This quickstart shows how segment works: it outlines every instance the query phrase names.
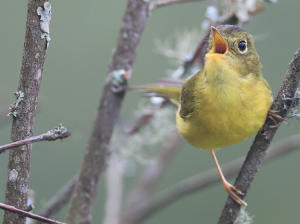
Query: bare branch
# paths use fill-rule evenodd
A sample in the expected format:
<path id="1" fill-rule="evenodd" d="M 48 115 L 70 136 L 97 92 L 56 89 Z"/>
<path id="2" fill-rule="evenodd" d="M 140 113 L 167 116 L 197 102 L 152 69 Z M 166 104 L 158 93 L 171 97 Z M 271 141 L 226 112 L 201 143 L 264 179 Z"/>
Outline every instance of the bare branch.
<path id="1" fill-rule="evenodd" d="M 107 192 L 106 197 L 107 197 L 105 205 L 105 215 L 104 219 L 103 224 L 119 224 L 119 220 L 120 216 L 122 202 L 123 190 L 123 177 L 124 161 L 117 155 L 119 154 L 113 154 L 110 163 L 106 172 L 106 176 Z"/>
<path id="2" fill-rule="evenodd" d="M 149 14 L 149 8 L 150 2 L 137 0 L 128 0 L 128 1 L 121 29 L 120 30 L 117 44 L 107 76 L 105 86 L 104 86 L 92 132 L 90 136 L 78 179 L 78 183 L 76 184 L 73 197 L 67 219 L 69 223 L 75 224 L 78 223 L 90 223 L 92 206 L 96 197 L 99 177 L 104 171 L 107 165 L 109 159 L 110 153 L 108 148 L 115 123 L 116 123 L 125 93 L 124 91 L 127 86 L 127 81 L 130 76 L 136 56 L 137 51 Z"/>
<path id="3" fill-rule="evenodd" d="M 48 28 L 51 16 L 51 4 L 43 0 L 42 1 L 28 0 L 26 30 L 22 63 L 20 74 L 18 90 L 16 94 L 18 97 L 17 103 L 11 106 L 11 113 L 13 120 L 11 135 L 11 141 L 14 142 L 32 137 L 33 135 L 35 119 L 37 109 L 38 99 L 42 78 L 43 69 L 48 41 L 47 30 L 41 30 Z M 5 204 L 14 206 L 23 210 L 26 209 L 27 201 L 27 196 L 32 145 L 31 144 L 27 144 L 10 151 L 9 158 L 7 180 L 6 189 Z M 7 224 L 11 223 L 18 224 L 25 224 L 26 218 L 21 218 L 15 214 L 5 211 L 4 214 L 3 223 Z M 39 20 L 41 19 L 38 14 L 38 9 L 40 9 L 40 15 L 43 15 L 43 21 Z M 40 23 L 44 23 L 41 27 Z M 47 37 L 43 39 L 42 37 Z"/>
<path id="4" fill-rule="evenodd" d="M 236 180 L 234 185 L 245 194 L 245 195 L 240 198 L 244 199 L 259 168 L 266 154 L 268 148 L 279 126 L 272 127 L 271 121 L 267 120 L 261 131 L 259 131 L 252 145 L 244 163 Z M 297 89 L 299 85 L 300 75 L 300 47 L 295 54 L 293 59 L 289 66 L 289 68 L 278 93 L 271 107 L 271 110 L 278 111 L 280 116 L 284 118 L 288 115 L 289 111 L 298 103 L 296 97 Z M 222 224 L 233 223 L 236 219 L 240 210 L 240 205 L 239 205 L 229 197 L 222 212 L 221 216 L 219 220 L 218 224 Z"/>
<path id="5" fill-rule="evenodd" d="M 5 205 L 7 204 L 0 203 L 0 208 L 4 210 L 12 213 L 17 214 L 20 216 L 24 217 L 28 217 L 32 219 L 40 221 L 44 223 L 55 224 L 64 224 L 64 223 L 50 219 L 42 217 L 43 216 L 36 215 L 29 212 L 18 209 L 13 206 Z"/>
<path id="6" fill-rule="evenodd" d="M 36 136 L 26 139 L 15 142 L 10 143 L 2 146 L 0 146 L 0 154 L 11 148 L 17 147 L 35 142 L 44 141 L 54 141 L 58 139 L 61 139 L 69 137 L 71 134 L 68 129 L 62 126 L 62 124 L 61 123 L 58 127 L 49 131 L 48 132 L 38 136 Z"/>
<path id="7" fill-rule="evenodd" d="M 219 174 L 216 168 L 207 171 L 188 178 L 182 181 L 158 194 L 153 201 L 148 204 L 140 205 L 140 209 L 135 212 L 132 218 L 136 221 L 132 223 L 139 223 L 146 219 L 153 214 L 158 211 L 179 199 L 192 193 L 199 191 L 216 183 L 220 182 Z M 268 162 L 274 159 L 292 152 L 300 148 L 300 134 L 295 135 L 285 139 L 273 146 L 269 149 L 266 157 L 265 162 Z M 232 161 L 231 161 L 226 164 L 222 165 L 222 170 L 225 176 L 229 177 L 233 175 L 239 171 L 246 157 L 241 157 Z"/>
<path id="8" fill-rule="evenodd" d="M 196 2 L 202 1 L 204 0 L 166 0 L 164 1 L 157 1 L 152 3 L 153 5 L 153 9 L 165 6 L 167 6 L 180 3 Z"/>

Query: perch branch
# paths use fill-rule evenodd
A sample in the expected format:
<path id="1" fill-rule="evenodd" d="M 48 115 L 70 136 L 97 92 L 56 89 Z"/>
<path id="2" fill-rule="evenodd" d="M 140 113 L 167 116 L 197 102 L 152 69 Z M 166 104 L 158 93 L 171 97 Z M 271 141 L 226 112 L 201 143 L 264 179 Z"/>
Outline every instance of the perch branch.
<path id="1" fill-rule="evenodd" d="M 0 146 L 0 154 L 7 150 L 12 148 L 17 147 L 35 142 L 44 141 L 54 141 L 58 139 L 61 139 L 69 137 L 71 134 L 68 129 L 67 129 L 60 124 L 58 127 L 49 131 L 48 132 L 38 136 L 36 136 L 22 140 L 15 142 L 10 143 L 2 146 Z"/>
<path id="2" fill-rule="evenodd" d="M 272 127 L 272 123 L 268 118 L 261 131 L 259 131 L 253 143 L 236 180 L 234 186 L 241 191 L 245 194 L 240 198 L 244 199 L 248 192 L 258 170 L 266 154 L 268 148 L 279 126 Z M 293 107 L 298 103 L 298 99 L 296 94 L 299 83 L 300 77 L 300 48 L 295 52 L 294 58 L 290 64 L 287 72 L 282 84 L 276 97 L 271 107 L 271 110 L 278 111 L 278 115 L 279 115 L 283 118 L 285 118 Z M 223 210 L 220 218 L 218 224 L 225 224 L 234 223 L 237 217 L 240 210 L 240 205 L 239 205 L 229 197 L 226 202 L 225 206 Z"/>
<path id="3" fill-rule="evenodd" d="M 16 102 L 10 107 L 11 111 L 9 114 L 13 116 L 11 135 L 11 141 L 14 142 L 24 139 L 31 138 L 33 134 L 39 94 L 42 78 L 44 63 L 46 56 L 47 46 L 50 38 L 47 32 L 51 18 L 51 5 L 49 1 L 41 0 L 43 1 L 28 0 L 27 9 L 27 14 L 26 29 L 23 53 L 22 64 L 19 79 L 18 91 L 15 94 L 17 98 Z M 27 196 L 31 156 L 32 144 L 27 144 L 11 150 L 10 149 L 8 166 L 6 187 L 5 204 L 13 206 L 25 211 L 27 204 Z M 25 224 L 26 219 L 15 214 L 5 211 L 3 218 L 3 223 L 8 224 L 12 223 L 17 224 Z M 42 39 L 43 36 L 47 38 Z"/>
<path id="4" fill-rule="evenodd" d="M 199 191 L 216 183 L 220 182 L 219 174 L 216 168 L 207 171 L 188 178 L 167 189 L 157 195 L 154 200 L 147 204 L 142 205 L 139 210 L 136 210 L 132 218 L 134 217 L 135 223 L 139 223 L 143 221 L 156 212 L 159 211 L 168 205 L 185 196 L 195 192 Z M 266 156 L 265 162 L 268 162 L 274 159 L 292 152 L 300 147 L 300 134 L 295 135 L 285 139 L 270 148 Z M 246 157 L 241 157 L 232 161 L 231 161 L 226 164 L 222 165 L 222 170 L 225 176 L 229 177 L 233 175 L 239 171 Z"/>
<path id="5" fill-rule="evenodd" d="M 149 8 L 150 2 L 137 0 L 128 0 L 124 16 L 117 43 L 108 72 L 105 84 L 102 93 L 94 123 L 93 129 L 88 142 L 78 179 L 74 192 L 67 219 L 69 223 L 75 224 L 78 223 L 90 223 L 92 207 L 96 196 L 99 178 L 106 168 L 110 153 L 108 148 L 115 123 L 117 121 L 119 113 L 125 94 L 125 90 L 133 68 L 133 64 L 135 60 L 138 47 L 149 16 Z"/>
<path id="6" fill-rule="evenodd" d="M 57 221 L 53 220 L 37 215 L 33 214 L 29 212 L 18 209 L 13 206 L 5 205 L 7 204 L 0 203 L 0 208 L 4 210 L 18 215 L 24 217 L 28 217 L 32 219 L 40 221 L 44 223 L 55 224 L 64 224 L 64 223 Z"/>

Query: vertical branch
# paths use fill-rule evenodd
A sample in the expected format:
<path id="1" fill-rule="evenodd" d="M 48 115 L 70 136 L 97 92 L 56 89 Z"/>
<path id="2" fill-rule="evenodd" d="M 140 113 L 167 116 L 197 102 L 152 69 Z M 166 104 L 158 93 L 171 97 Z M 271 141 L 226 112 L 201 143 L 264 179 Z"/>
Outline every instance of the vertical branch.
<path id="1" fill-rule="evenodd" d="M 122 202 L 123 188 L 123 179 L 124 163 L 118 155 L 119 154 L 113 154 L 110 163 L 106 173 L 107 192 L 106 196 L 105 215 L 103 223 L 106 224 L 118 224 L 119 222 Z"/>
<path id="2" fill-rule="evenodd" d="M 91 217 L 92 206 L 95 200 L 99 177 L 105 169 L 110 155 L 108 148 L 113 129 L 119 113 L 125 93 L 124 90 L 126 88 L 136 56 L 137 49 L 149 15 L 149 1 L 128 0 L 127 6 L 118 38 L 117 44 L 107 76 L 106 81 L 99 104 L 92 132 L 90 136 L 83 161 L 76 186 L 68 215 L 68 223 L 90 223 Z"/>
<path id="3" fill-rule="evenodd" d="M 34 129 L 34 125 L 38 101 L 38 97 L 42 79 L 42 75 L 46 52 L 46 47 L 47 45 L 45 39 L 41 39 L 42 32 L 40 26 L 40 19 L 37 13 L 38 7 L 43 7 L 44 1 L 40 1 L 28 0 L 27 20 L 26 25 L 26 31 L 23 54 L 22 64 L 17 95 L 19 96 L 18 103 L 14 105 L 13 112 L 13 120 L 11 136 L 12 142 L 32 137 Z M 8 173 L 6 188 L 5 204 L 13 206 L 22 210 L 26 209 L 27 203 L 27 198 L 29 175 L 31 156 L 32 144 L 29 144 L 18 147 L 14 150 L 12 149 L 9 154 Z M 3 223 L 25 224 L 26 218 L 6 211 L 4 213 Z"/>

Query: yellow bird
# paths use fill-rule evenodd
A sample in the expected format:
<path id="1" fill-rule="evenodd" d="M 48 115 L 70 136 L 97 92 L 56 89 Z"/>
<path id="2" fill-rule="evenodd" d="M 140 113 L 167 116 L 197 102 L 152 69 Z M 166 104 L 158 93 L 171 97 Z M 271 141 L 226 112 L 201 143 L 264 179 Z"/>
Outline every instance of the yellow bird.
<path id="1" fill-rule="evenodd" d="M 273 100 L 271 90 L 266 80 L 262 77 L 261 66 L 258 55 L 255 49 L 252 36 L 245 30 L 233 25 L 224 25 L 216 27 L 211 27 L 211 31 L 208 48 L 203 69 L 186 79 L 183 83 L 177 82 L 160 82 L 152 84 L 138 86 L 130 89 L 146 92 L 152 92 L 170 99 L 174 104 L 178 105 L 178 110 L 176 114 L 177 126 L 179 132 L 189 143 L 196 147 L 206 150 L 210 150 L 222 180 L 225 189 L 232 198 L 240 205 L 248 205 L 237 196 L 244 194 L 229 183 L 228 183 L 223 175 L 213 150 L 235 144 L 247 139 L 261 129 L 268 115 L 281 118 L 273 112 L 269 110 Z"/>

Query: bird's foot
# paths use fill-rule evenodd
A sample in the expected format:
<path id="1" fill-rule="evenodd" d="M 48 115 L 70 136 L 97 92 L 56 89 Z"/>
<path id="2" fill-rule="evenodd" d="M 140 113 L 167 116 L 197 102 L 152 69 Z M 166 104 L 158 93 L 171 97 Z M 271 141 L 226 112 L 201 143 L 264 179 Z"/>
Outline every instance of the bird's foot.
<path id="1" fill-rule="evenodd" d="M 286 120 L 277 114 L 276 113 L 280 111 L 278 111 L 268 110 L 268 118 L 272 120 L 275 124 L 276 125 L 271 127 L 276 127 L 280 125 L 280 123 L 277 125 L 276 121 L 273 119 L 276 118 L 287 123 L 287 120 Z"/>
<path id="2" fill-rule="evenodd" d="M 225 190 L 227 191 L 228 195 L 232 197 L 232 199 L 233 199 L 240 205 L 247 206 L 247 203 L 241 199 L 240 199 L 238 195 L 244 195 L 244 193 L 243 193 L 234 186 L 227 182 L 223 182 Z"/>

